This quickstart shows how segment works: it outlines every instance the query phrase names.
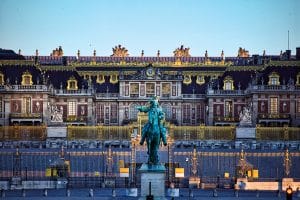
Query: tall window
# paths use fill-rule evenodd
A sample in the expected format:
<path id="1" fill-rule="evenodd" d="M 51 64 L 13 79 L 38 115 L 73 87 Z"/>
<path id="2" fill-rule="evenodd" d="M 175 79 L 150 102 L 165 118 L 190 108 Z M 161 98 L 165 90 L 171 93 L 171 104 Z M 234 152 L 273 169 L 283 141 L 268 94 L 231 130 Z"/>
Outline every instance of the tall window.
<path id="1" fill-rule="evenodd" d="M 3 106 L 2 101 L 2 97 L 0 97 L 0 117 L 1 119 L 3 115 L 2 111 L 3 113 L 2 104 Z"/>
<path id="2" fill-rule="evenodd" d="M 100 123 L 104 123 L 104 104 L 97 104 L 96 110 L 97 122 Z"/>
<path id="3" fill-rule="evenodd" d="M 274 97 L 271 97 L 270 100 L 270 113 L 273 114 L 277 114 L 278 112 L 278 98 Z"/>
<path id="4" fill-rule="evenodd" d="M 226 101 L 225 104 L 225 117 L 232 117 L 232 101 Z"/>
<path id="5" fill-rule="evenodd" d="M 146 83 L 146 97 L 151 97 L 155 95 L 155 83 Z"/>
<path id="6" fill-rule="evenodd" d="M 297 104 L 297 112 L 300 113 L 300 99 L 298 99 Z"/>
<path id="7" fill-rule="evenodd" d="M 137 83 L 131 83 L 130 86 L 130 97 L 138 97 L 139 95 L 139 84 Z"/>
<path id="8" fill-rule="evenodd" d="M 183 110 L 183 123 L 190 123 L 190 105 L 188 104 L 183 104 L 183 108 L 182 106 Z"/>
<path id="9" fill-rule="evenodd" d="M 170 89 L 171 91 L 170 87 L 170 83 L 162 83 L 162 97 L 170 97 Z"/>
<path id="10" fill-rule="evenodd" d="M 72 101 L 68 102 L 68 115 L 71 116 L 75 116 L 76 114 L 76 102 L 75 101 Z"/>
<path id="11" fill-rule="evenodd" d="M 139 106 L 136 104 L 132 104 L 130 107 L 130 119 L 136 120 L 137 119 L 138 109 L 136 109 L 136 106 Z"/>
<path id="12" fill-rule="evenodd" d="M 226 76 L 224 79 L 223 84 L 224 82 L 223 90 L 234 90 L 233 81 L 232 77 L 230 76 Z"/>
<path id="13" fill-rule="evenodd" d="M 197 123 L 200 123 L 202 118 L 201 111 L 201 105 L 199 104 L 197 104 L 196 109 L 196 117 Z"/>
<path id="14" fill-rule="evenodd" d="M 268 85 L 280 85 L 279 79 L 279 75 L 275 72 L 272 72 L 269 76 L 269 80 Z"/>
<path id="15" fill-rule="evenodd" d="M 117 123 L 118 117 L 117 118 L 118 115 L 117 104 L 111 104 L 111 120 L 110 118 L 112 124 L 113 123 Z"/>
<path id="16" fill-rule="evenodd" d="M 162 110 L 165 114 L 165 119 L 167 120 L 171 119 L 171 105 L 169 104 L 162 104 Z"/>

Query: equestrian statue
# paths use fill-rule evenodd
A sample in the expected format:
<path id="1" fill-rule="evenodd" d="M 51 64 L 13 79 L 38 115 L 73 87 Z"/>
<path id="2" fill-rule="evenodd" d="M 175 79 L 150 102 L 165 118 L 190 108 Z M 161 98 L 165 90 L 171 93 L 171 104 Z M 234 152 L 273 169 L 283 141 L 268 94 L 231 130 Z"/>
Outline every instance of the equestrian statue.
<path id="1" fill-rule="evenodd" d="M 147 150 L 148 158 L 148 164 L 153 165 L 157 165 L 159 162 L 158 151 L 160 143 L 162 140 L 164 146 L 168 145 L 167 144 L 166 133 L 166 128 L 164 124 L 165 115 L 158 103 L 158 98 L 155 96 L 150 99 L 148 105 L 144 106 L 138 106 L 137 109 L 141 112 L 149 113 L 148 114 L 148 121 L 144 126 L 142 129 L 141 139 L 140 141 L 140 145 L 143 145 L 146 139 L 147 146 L 148 152 Z"/>

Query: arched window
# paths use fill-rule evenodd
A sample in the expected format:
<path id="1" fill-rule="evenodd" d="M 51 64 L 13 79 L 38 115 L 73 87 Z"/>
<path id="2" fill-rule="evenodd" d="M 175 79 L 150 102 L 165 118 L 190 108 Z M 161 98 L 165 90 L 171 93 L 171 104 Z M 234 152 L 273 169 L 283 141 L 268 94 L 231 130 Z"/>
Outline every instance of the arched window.
<path id="1" fill-rule="evenodd" d="M 224 82 L 223 90 L 234 90 L 234 85 L 233 84 L 234 82 L 231 76 L 226 76 L 224 79 L 223 84 Z"/>
<path id="2" fill-rule="evenodd" d="M 67 82 L 67 90 L 78 90 L 77 81 L 73 75 L 72 78 L 71 76 Z"/>
<path id="3" fill-rule="evenodd" d="M 21 85 L 32 85 L 33 84 L 32 79 L 32 74 L 31 76 L 30 72 L 26 71 L 27 72 L 24 72 L 22 76 L 22 80 Z"/>
<path id="4" fill-rule="evenodd" d="M 268 85 L 280 85 L 279 77 L 280 77 L 276 72 L 272 72 L 269 76 L 269 80 Z"/>

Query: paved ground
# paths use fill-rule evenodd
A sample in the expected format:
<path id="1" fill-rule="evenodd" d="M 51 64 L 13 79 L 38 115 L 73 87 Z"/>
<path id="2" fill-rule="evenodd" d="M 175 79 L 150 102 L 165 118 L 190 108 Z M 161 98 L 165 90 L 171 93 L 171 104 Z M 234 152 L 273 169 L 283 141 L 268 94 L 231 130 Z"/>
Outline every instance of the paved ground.
<path id="1" fill-rule="evenodd" d="M 112 189 L 94 189 L 94 196 L 92 197 L 89 196 L 89 189 L 71 189 L 71 196 L 66 198 L 66 190 L 62 189 L 54 190 L 47 190 L 48 196 L 44 197 L 44 190 L 26 190 L 26 196 L 23 198 L 21 190 L 6 191 L 5 196 L 1 199 L 6 199 L 35 200 L 42 199 L 53 200 L 57 200 L 72 199 L 79 200 L 104 199 L 124 199 L 129 200 L 134 199 L 138 199 L 138 197 L 126 197 L 125 195 L 126 193 L 124 188 L 120 189 L 116 189 L 116 197 L 112 197 Z M 192 190 L 193 197 L 189 197 L 189 189 L 180 189 L 180 196 L 173 199 L 205 199 L 218 200 L 216 199 L 225 200 L 237 199 L 248 200 L 264 200 L 285 199 L 285 192 L 281 192 L 279 197 L 277 192 L 263 191 L 265 192 L 247 191 L 240 191 L 238 195 L 240 197 L 236 197 L 236 193 L 232 190 L 217 190 L 217 197 L 213 197 L 213 190 L 202 190 L 196 189 Z M 300 194 L 295 193 L 293 199 L 294 200 L 300 199 Z M 171 197 L 167 197 L 167 199 L 172 199 Z"/>

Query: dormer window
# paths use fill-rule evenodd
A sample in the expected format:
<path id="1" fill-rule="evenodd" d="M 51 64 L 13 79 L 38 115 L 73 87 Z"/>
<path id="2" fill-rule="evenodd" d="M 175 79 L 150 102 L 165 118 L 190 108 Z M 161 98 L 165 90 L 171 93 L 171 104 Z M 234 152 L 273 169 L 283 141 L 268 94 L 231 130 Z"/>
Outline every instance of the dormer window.
<path id="1" fill-rule="evenodd" d="M 100 84 L 104 83 L 105 81 L 104 75 L 103 74 L 99 74 L 97 77 L 96 82 Z"/>
<path id="2" fill-rule="evenodd" d="M 269 76 L 269 80 L 268 85 L 280 85 L 279 76 L 276 72 L 272 72 Z"/>
<path id="3" fill-rule="evenodd" d="M 21 85 L 32 85 L 33 84 L 32 79 L 32 74 L 31 76 L 30 72 L 26 71 L 27 72 L 24 72 L 22 76 L 22 80 Z"/>
<path id="4" fill-rule="evenodd" d="M 205 83 L 204 76 L 200 75 L 198 75 L 196 81 L 196 83 L 200 85 L 204 83 Z"/>
<path id="5" fill-rule="evenodd" d="M 0 85 L 3 85 L 4 83 L 4 74 L 0 72 Z"/>
<path id="6" fill-rule="evenodd" d="M 72 78 L 71 76 L 67 82 L 67 90 L 78 90 L 77 81 L 73 75 Z"/>
<path id="7" fill-rule="evenodd" d="M 112 74 L 114 75 L 110 75 L 110 83 L 114 84 L 118 82 L 118 78 L 116 74 Z"/>
<path id="8" fill-rule="evenodd" d="M 231 76 L 226 76 L 224 79 L 223 84 L 224 82 L 223 90 L 234 90 L 234 85 L 233 84 L 234 82 Z"/>

